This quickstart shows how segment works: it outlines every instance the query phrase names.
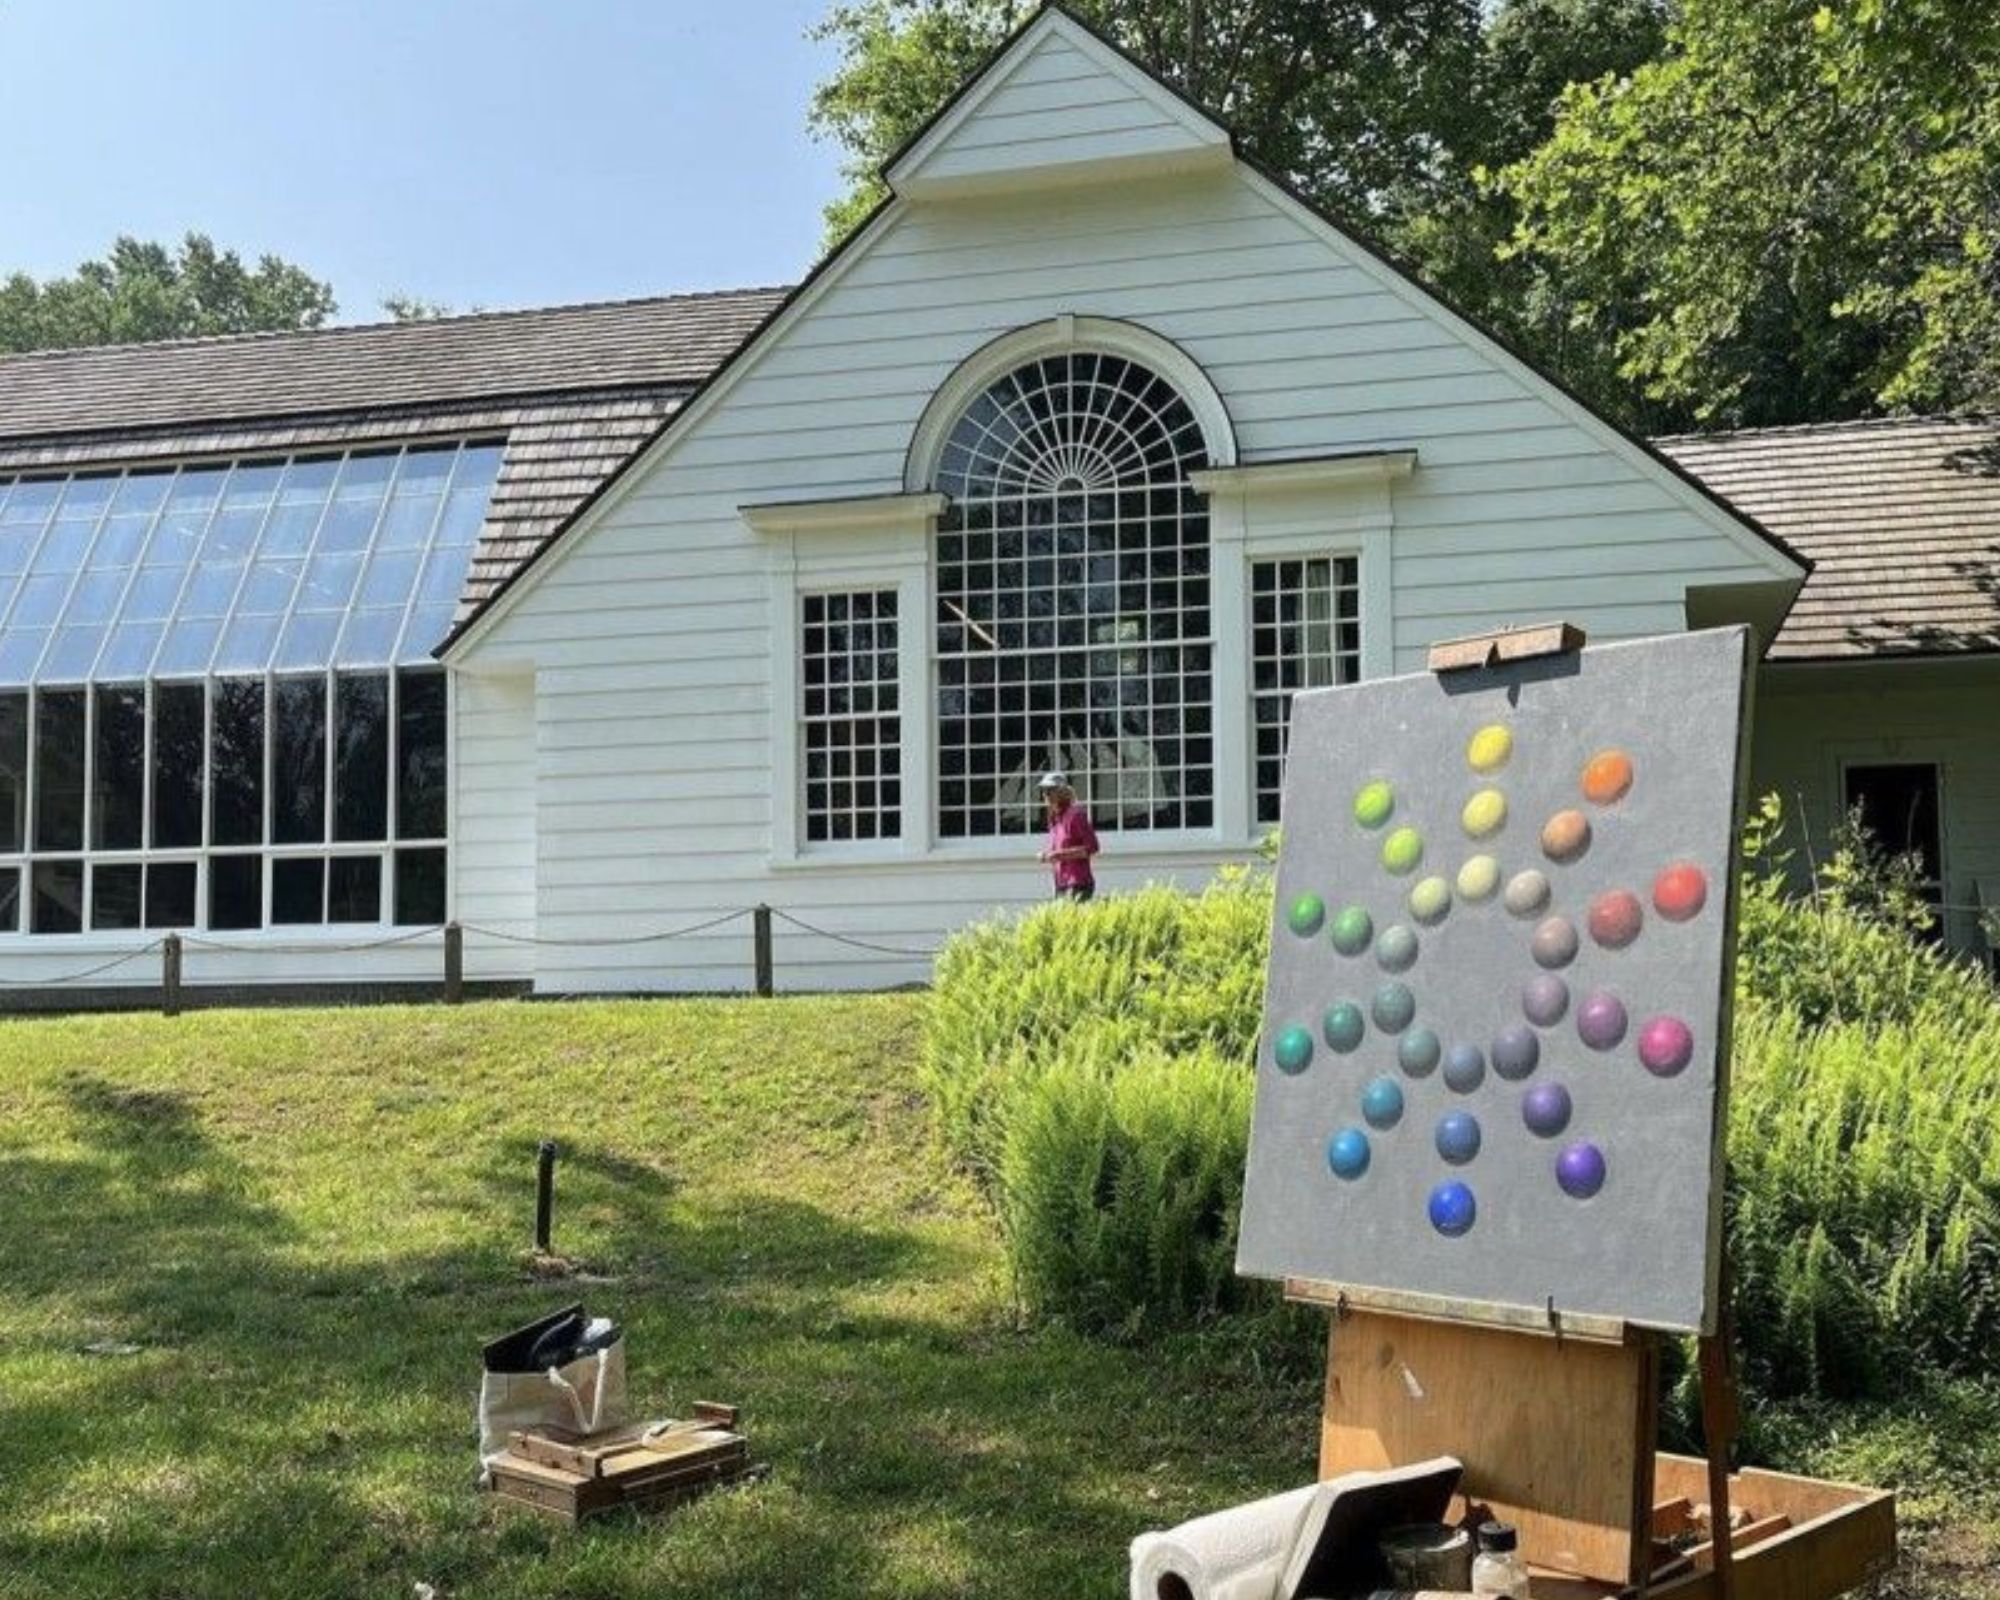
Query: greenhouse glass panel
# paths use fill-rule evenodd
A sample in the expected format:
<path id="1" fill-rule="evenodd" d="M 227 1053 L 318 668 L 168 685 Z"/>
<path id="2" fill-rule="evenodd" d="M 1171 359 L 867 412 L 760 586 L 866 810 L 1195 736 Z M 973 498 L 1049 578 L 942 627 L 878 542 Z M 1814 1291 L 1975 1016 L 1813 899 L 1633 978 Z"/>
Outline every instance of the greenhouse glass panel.
<path id="1" fill-rule="evenodd" d="M 479 443 L 51 477 L 0 479 L 0 687 L 120 680 L 422 663 L 448 629 L 502 460 L 499 444 Z"/>

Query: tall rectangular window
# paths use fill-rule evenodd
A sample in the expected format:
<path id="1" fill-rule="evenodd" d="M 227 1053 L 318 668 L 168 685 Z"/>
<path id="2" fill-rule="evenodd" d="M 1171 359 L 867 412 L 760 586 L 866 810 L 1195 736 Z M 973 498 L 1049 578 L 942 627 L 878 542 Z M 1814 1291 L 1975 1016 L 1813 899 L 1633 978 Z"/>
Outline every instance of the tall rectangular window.
<path id="1" fill-rule="evenodd" d="M 81 850 L 84 840 L 86 741 L 86 691 L 79 689 L 37 691 L 36 705 L 35 849 L 50 851 Z"/>
<path id="2" fill-rule="evenodd" d="M 210 843 L 217 845 L 255 845 L 264 843 L 265 681 L 260 678 L 217 679 L 213 685 L 213 727 L 210 753 L 211 793 Z"/>
<path id="3" fill-rule="evenodd" d="M 191 848 L 201 844 L 205 725 L 205 689 L 201 683 L 159 683 L 153 690 L 151 845 L 157 849 Z"/>
<path id="4" fill-rule="evenodd" d="M 805 829 L 808 842 L 840 842 L 900 837 L 901 812 L 901 734 L 897 592 L 892 589 L 802 595 L 802 660 Z"/>
<path id="5" fill-rule="evenodd" d="M 275 843 L 320 843 L 326 840 L 326 784 L 327 686 L 325 678 L 318 676 L 275 679 L 272 697 L 272 814 Z"/>
<path id="6" fill-rule="evenodd" d="M 11 854 L 20 852 L 25 845 L 28 789 L 28 697 L 24 692 L 0 693 L 0 852 Z M 0 928 L 8 925 L 0 918 Z"/>
<path id="7" fill-rule="evenodd" d="M 1252 726 L 1254 742 L 1256 821 L 1278 823 L 1292 701 L 1297 691 L 1354 682 L 1360 674 L 1358 561 L 1353 557 L 1301 557 L 1259 560 L 1252 563 Z"/>
<path id="8" fill-rule="evenodd" d="M 447 830 L 447 687 L 442 670 L 399 673 L 397 683 L 397 769 L 396 796 L 398 837 L 405 840 L 444 838 Z"/>
<path id="9" fill-rule="evenodd" d="M 387 837 L 387 819 L 389 680 L 386 674 L 342 674 L 335 679 L 334 750 L 334 838 L 345 841 L 375 840 Z"/>
<path id="10" fill-rule="evenodd" d="M 100 686 L 94 690 L 91 831 L 91 848 L 99 850 L 132 850 L 142 847 L 145 806 L 146 756 L 146 690 L 136 686 Z M 134 921 L 120 925 L 137 926 L 137 890 L 133 891 Z"/>

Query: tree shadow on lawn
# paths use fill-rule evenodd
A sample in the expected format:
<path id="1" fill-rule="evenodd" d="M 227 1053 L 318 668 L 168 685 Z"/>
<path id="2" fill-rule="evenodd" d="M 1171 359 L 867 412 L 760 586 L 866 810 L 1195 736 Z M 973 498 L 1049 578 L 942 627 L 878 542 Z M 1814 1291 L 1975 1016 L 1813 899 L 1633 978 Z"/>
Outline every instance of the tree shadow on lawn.
<path id="1" fill-rule="evenodd" d="M 313 1261 L 308 1239 L 249 1170 L 205 1135 L 191 1100 L 77 1077 L 65 1086 L 81 1154 L 19 1157 L 9 1168 L 11 1226 L 0 1232 L 0 1295 L 11 1301 L 0 1363 L 0 1571 L 76 1596 L 406 1593 L 420 1579 L 465 1594 L 925 1595 L 1070 1593 L 1118 1584 L 1125 1543 L 1140 1529 L 1300 1479 L 1310 1471 L 1310 1433 L 1292 1398 L 1224 1379 L 1200 1359 L 1175 1366 L 1052 1331 L 1013 1332 L 995 1305 L 948 1297 L 933 1311 L 925 1289 L 973 1271 L 963 1247 L 934 1232 L 866 1225 L 814 1206 L 757 1194 L 677 1204 L 672 1176 L 611 1150 L 580 1146 L 564 1155 L 563 1205 L 589 1221 L 610 1283 L 537 1282 L 523 1269 L 519 1239 L 487 1238 L 360 1263 Z M 706 1501 L 663 1524 L 616 1521 L 576 1533 L 512 1520 L 471 1489 L 478 1343 L 575 1295 L 626 1323 L 634 1409 L 668 1415 L 703 1397 L 740 1401 L 773 1481 Z M 474 1185 L 532 1194 L 532 1141 L 499 1140 Z M 137 1354 L 86 1356 L 79 1346 L 103 1338 L 139 1344 Z"/>

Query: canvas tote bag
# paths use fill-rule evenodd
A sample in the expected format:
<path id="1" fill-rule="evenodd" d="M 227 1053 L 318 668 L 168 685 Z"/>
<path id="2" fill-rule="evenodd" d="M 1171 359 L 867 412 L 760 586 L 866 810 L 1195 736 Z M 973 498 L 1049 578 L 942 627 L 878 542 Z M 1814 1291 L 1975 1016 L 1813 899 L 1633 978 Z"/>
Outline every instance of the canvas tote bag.
<path id="1" fill-rule="evenodd" d="M 577 1304 L 502 1337 L 486 1346 L 479 1407 L 481 1467 L 506 1450 L 510 1432 L 541 1426 L 553 1426 L 586 1434 L 622 1425 L 628 1420 L 625 1344 L 622 1331 L 606 1319 L 588 1319 Z"/>

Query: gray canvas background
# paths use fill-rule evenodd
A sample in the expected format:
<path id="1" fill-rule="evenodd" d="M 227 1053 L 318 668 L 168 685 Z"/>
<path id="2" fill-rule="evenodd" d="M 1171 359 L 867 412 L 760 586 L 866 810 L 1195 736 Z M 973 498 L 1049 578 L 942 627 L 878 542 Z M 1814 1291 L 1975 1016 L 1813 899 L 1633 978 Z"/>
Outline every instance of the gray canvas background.
<path id="1" fill-rule="evenodd" d="M 1577 655 L 1444 676 L 1427 673 L 1299 695 L 1293 708 L 1277 901 L 1238 1262 L 1239 1272 L 1605 1316 L 1668 1329 L 1707 1330 L 1712 1314 L 1720 1191 L 1717 1127 L 1721 1039 L 1747 634 L 1728 629 L 1591 648 Z M 1367 1005 L 1386 978 L 1372 951 L 1343 957 L 1323 930 L 1307 939 L 1289 931 L 1286 907 L 1308 889 L 1326 899 L 1329 923 L 1344 903 L 1364 905 L 1378 930 L 1399 921 L 1417 932 L 1421 955 L 1403 979 L 1445 1050 L 1467 1039 L 1489 1052 L 1488 1074 L 1473 1094 L 1453 1093 L 1440 1069 L 1416 1079 L 1398 1069 L 1395 1039 L 1372 1025 L 1353 1054 L 1335 1053 L 1319 1027 L 1325 1008 L 1343 998 Z M 1541 1061 L 1530 1078 L 1510 1083 L 1490 1070 L 1490 1044 L 1500 1027 L 1523 1020 L 1520 990 L 1538 971 L 1528 947 L 1537 918 L 1514 918 L 1499 901 L 1454 905 L 1441 926 L 1423 927 L 1407 911 L 1409 888 L 1432 872 L 1452 880 L 1467 857 L 1495 855 L 1504 883 L 1521 869 L 1540 868 L 1553 886 L 1549 909 L 1576 922 L 1582 949 L 1563 976 L 1572 991 L 1568 1016 L 1540 1033 Z M 1591 897 L 1620 886 L 1638 895 L 1646 911 L 1642 934 L 1623 951 L 1598 948 L 1585 926 Z M 1640 1064 L 1636 1042 L 1645 1020 L 1665 1012 L 1694 1030 L 1694 1059 L 1676 1078 L 1657 1078 Z M 1653 912 L 1654 874 L 1677 859 L 1696 862 L 1708 876 L 1707 906 L 1694 920 L 1676 925 Z M 1631 1016 L 1626 1040 L 1608 1053 L 1586 1049 L 1575 1030 L 1576 1008 L 1598 987 L 1618 994 Z M 1636 768 L 1632 792 L 1612 808 L 1589 805 L 1578 787 L 1585 762 L 1606 747 L 1626 750 Z M 1590 1139 L 1605 1152 L 1609 1177 L 1596 1196 L 1579 1202 L 1556 1185 L 1555 1158 L 1574 1139 Z M 1551 1140 L 1532 1135 L 1519 1113 L 1524 1091 L 1551 1078 L 1567 1086 L 1575 1108 L 1567 1131 Z M 1558 866 L 1539 849 L 1542 822 L 1570 806 L 1592 817 L 1594 842 L 1580 861 Z M 1455 1177 L 1474 1190 L 1478 1220 L 1457 1239 L 1438 1234 L 1426 1215 L 1432 1186 Z M 1478 1117 L 1483 1146 L 1467 1166 L 1448 1165 L 1432 1143 L 1437 1119 L 1459 1109 Z M 1488 784 L 1507 794 L 1509 817 L 1497 836 L 1470 841 L 1459 824 L 1464 800 Z M 1328 1170 L 1327 1139 L 1347 1125 L 1367 1130 L 1373 1154 L 1365 1176 L 1346 1182 Z M 1360 1113 L 1361 1089 L 1383 1074 L 1402 1085 L 1405 1113 L 1393 1130 L 1369 1130 Z M 1515 747 L 1504 769 L 1482 776 L 1465 759 L 1472 733 L 1494 722 L 1511 728 Z M 1380 866 L 1380 840 L 1401 823 L 1418 827 L 1426 843 L 1423 864 L 1403 878 Z M 1397 810 L 1385 827 L 1366 831 L 1352 817 L 1355 790 L 1378 776 L 1393 783 Z M 1311 1030 L 1316 1052 L 1304 1073 L 1287 1077 L 1272 1061 L 1272 1040 L 1294 1022 Z"/>

